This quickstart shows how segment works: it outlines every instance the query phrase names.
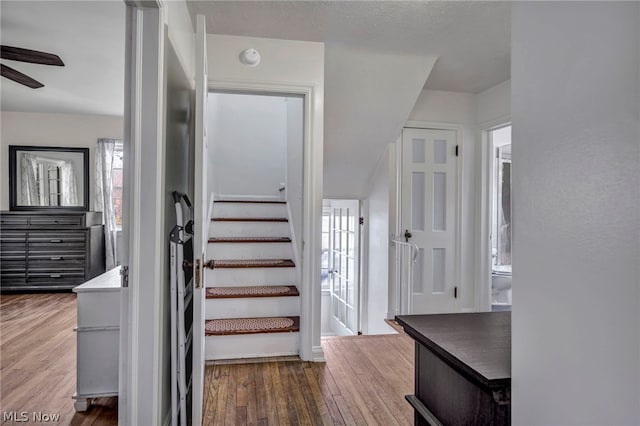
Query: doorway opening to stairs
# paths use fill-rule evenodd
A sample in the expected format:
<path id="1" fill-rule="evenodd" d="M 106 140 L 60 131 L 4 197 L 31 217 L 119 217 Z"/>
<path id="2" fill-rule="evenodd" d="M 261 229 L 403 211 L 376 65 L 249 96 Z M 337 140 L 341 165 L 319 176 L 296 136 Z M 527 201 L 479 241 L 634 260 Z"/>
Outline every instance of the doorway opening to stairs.
<path id="1" fill-rule="evenodd" d="M 304 141 L 304 96 L 247 93 L 209 92 L 207 103 L 208 176 L 207 185 L 212 194 L 209 234 L 206 259 L 210 267 L 205 273 L 206 296 L 205 309 L 205 359 L 209 361 L 232 359 L 298 355 L 301 347 L 300 326 L 302 315 L 300 297 L 305 290 L 302 285 L 303 173 Z"/>

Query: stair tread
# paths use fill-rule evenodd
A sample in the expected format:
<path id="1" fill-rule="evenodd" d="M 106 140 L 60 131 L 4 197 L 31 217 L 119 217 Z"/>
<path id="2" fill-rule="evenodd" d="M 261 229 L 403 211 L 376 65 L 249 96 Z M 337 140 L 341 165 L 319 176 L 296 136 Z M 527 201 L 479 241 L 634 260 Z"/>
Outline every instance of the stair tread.
<path id="1" fill-rule="evenodd" d="M 286 201 L 276 200 L 214 200 L 214 203 L 245 203 L 266 204 L 286 204 Z"/>
<path id="2" fill-rule="evenodd" d="M 292 240 L 288 237 L 215 237 L 213 238 L 209 238 L 208 242 L 211 243 L 288 243 Z"/>
<path id="3" fill-rule="evenodd" d="M 231 287 L 210 287 L 206 289 L 206 298 L 209 299 L 244 298 L 263 297 L 280 297 L 299 296 L 298 288 L 292 285 L 272 285 L 270 286 L 253 286 Z"/>
<path id="4" fill-rule="evenodd" d="M 268 333 L 298 332 L 300 320 L 298 316 L 282 316 L 278 317 L 239 318 L 229 319 L 214 319 L 205 321 L 205 336 L 232 335 Z"/>
<path id="5" fill-rule="evenodd" d="M 215 217 L 210 220 L 215 221 L 240 222 L 288 222 L 288 218 L 284 217 Z"/>
<path id="6" fill-rule="evenodd" d="M 265 268 L 288 267 L 295 267 L 295 263 L 290 259 L 225 259 L 223 260 L 213 260 L 213 269 L 218 268 Z"/>

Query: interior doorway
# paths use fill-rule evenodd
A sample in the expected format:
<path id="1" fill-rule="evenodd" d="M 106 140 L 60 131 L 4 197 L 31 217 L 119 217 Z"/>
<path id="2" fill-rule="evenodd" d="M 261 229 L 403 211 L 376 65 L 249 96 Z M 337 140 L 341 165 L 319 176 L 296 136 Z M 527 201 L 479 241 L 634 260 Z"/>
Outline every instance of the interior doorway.
<path id="1" fill-rule="evenodd" d="M 360 295 L 361 291 L 360 274 L 360 200 L 323 200 L 322 240 L 321 283 L 323 292 L 322 303 L 322 335 L 337 335 L 344 336 L 361 334 L 361 306 Z"/>
<path id="2" fill-rule="evenodd" d="M 511 178 L 512 172 L 511 149 L 511 126 L 507 125 L 488 130 L 488 140 L 491 151 L 489 172 L 490 200 L 490 211 L 491 277 L 491 311 L 511 310 L 512 302 L 512 270 L 511 247 L 512 214 L 511 205 Z"/>

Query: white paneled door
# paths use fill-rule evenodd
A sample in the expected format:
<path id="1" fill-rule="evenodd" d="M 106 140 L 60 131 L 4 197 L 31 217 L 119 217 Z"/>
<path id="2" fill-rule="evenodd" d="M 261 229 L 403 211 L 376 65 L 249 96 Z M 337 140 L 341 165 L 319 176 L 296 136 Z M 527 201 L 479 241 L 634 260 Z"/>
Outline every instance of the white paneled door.
<path id="1" fill-rule="evenodd" d="M 402 295 L 409 300 L 410 314 L 440 313 L 456 311 L 456 300 L 459 287 L 456 283 L 457 229 L 456 213 L 457 205 L 457 177 L 456 130 L 412 129 L 405 128 L 402 135 L 402 199 L 401 230 L 403 238 L 416 245 L 419 250 L 417 259 L 414 265 L 412 286 L 407 290 L 410 294 Z"/>
<path id="2" fill-rule="evenodd" d="M 337 335 L 351 335 L 358 334 L 359 328 L 359 234 L 359 200 L 331 200 L 329 272 L 331 287 L 331 302 L 330 315 L 331 328 Z"/>
<path id="3" fill-rule="evenodd" d="M 205 276 L 203 268 L 208 240 L 209 218 L 209 192 L 207 186 L 207 163 L 208 159 L 206 129 L 206 109 L 208 93 L 206 36 L 205 19 L 204 15 L 197 15 L 196 47 L 196 79 L 195 156 L 194 179 L 194 250 L 196 282 L 193 298 L 193 354 L 192 425 L 202 425 L 203 386 L 204 376 L 205 346 L 204 326 Z"/>

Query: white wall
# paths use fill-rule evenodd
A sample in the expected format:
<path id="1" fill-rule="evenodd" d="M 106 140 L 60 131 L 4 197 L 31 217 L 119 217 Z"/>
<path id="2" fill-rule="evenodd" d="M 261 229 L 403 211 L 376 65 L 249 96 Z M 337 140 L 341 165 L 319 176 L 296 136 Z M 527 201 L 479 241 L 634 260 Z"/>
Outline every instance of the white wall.
<path id="1" fill-rule="evenodd" d="M 513 424 L 530 425 L 640 424 L 640 170 L 640 2 L 515 2 L 512 6 L 512 106 L 513 142 L 513 237 L 512 390 Z"/>
<path id="2" fill-rule="evenodd" d="M 390 236 L 393 231 L 390 226 L 390 185 L 394 180 L 392 175 L 396 167 L 390 167 L 390 162 L 395 160 L 393 153 L 396 145 L 390 144 L 386 148 L 368 184 L 368 213 L 366 223 L 368 239 L 367 243 L 368 265 L 366 284 L 363 288 L 366 304 L 364 308 L 366 312 L 363 333 L 368 334 L 382 334 L 395 332 L 383 321 L 387 316 L 387 312 L 393 311 L 389 307 L 389 294 Z"/>
<path id="3" fill-rule="evenodd" d="M 462 215 L 461 244 L 461 280 L 459 284 L 461 304 L 461 309 L 473 309 L 475 305 L 475 290 L 477 278 L 475 268 L 476 254 L 476 180 L 478 171 L 476 154 L 477 156 L 476 95 L 466 93 L 424 90 L 420 95 L 410 116 L 410 120 L 443 124 L 451 124 L 457 126 L 462 134 L 462 142 L 460 150 L 460 158 L 462 182 L 461 211 Z"/>
<path id="4" fill-rule="evenodd" d="M 303 177 L 304 125 L 304 107 L 303 98 L 296 98 L 288 97 L 286 100 L 286 170 L 285 193 L 291 218 L 291 222 L 296 250 L 296 257 L 300 255 L 302 248 L 301 239 L 302 235 L 303 207 Z M 299 264 L 300 259 L 298 257 L 295 264 Z"/>
<path id="5" fill-rule="evenodd" d="M 511 103 L 511 81 L 507 80 L 476 95 L 476 120 L 481 129 L 485 127 L 494 125 L 500 121 L 506 122 L 510 119 Z"/>
<path id="6" fill-rule="evenodd" d="M 392 142 L 400 131 L 410 112 L 438 57 L 340 46 L 335 44 L 326 49 L 326 94 L 325 161 L 324 198 L 349 199 L 361 199 L 365 197 L 367 180 L 387 145 Z"/>
<path id="7" fill-rule="evenodd" d="M 95 190 L 94 173 L 94 160 L 96 141 L 100 138 L 111 138 L 122 139 L 123 133 L 123 116 L 80 115 L 1 111 L 0 116 L 1 125 L 0 136 L 0 210 L 9 210 L 9 196 L 8 145 L 76 147 L 89 148 L 89 190 L 90 200 L 89 207 L 93 209 L 93 199 Z"/>
<path id="8" fill-rule="evenodd" d="M 210 163 L 212 169 L 213 182 L 209 182 L 210 189 L 221 199 L 230 196 L 255 197 L 280 199 L 279 184 L 286 182 L 287 116 L 287 103 L 284 97 L 239 94 L 209 93 L 207 119 Z"/>

